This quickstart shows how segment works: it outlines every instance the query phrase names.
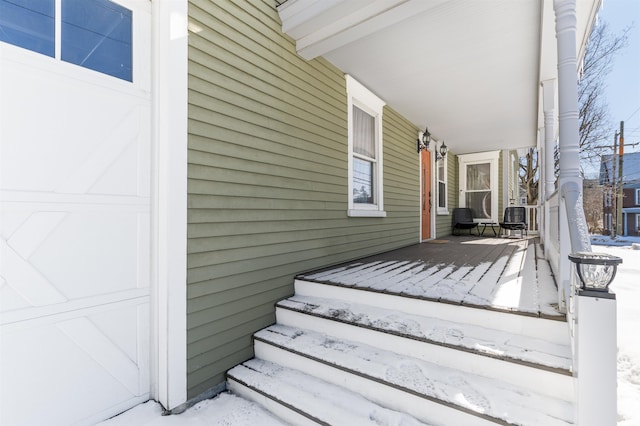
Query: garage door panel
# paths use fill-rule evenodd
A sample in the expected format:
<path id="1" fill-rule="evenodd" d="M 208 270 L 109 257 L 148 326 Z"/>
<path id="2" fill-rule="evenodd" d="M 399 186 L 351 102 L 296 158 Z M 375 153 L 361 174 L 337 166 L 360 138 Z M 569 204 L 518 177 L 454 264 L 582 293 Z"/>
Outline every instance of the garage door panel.
<path id="1" fill-rule="evenodd" d="M 149 214 L 134 211 L 90 212 L 34 212 L 16 229 L 7 241 L 0 241 L 3 261 L 0 273 L 13 294 L 31 306 L 40 306 L 65 302 L 69 300 L 149 286 Z M 5 306 L 5 310 L 18 307 Z"/>
<path id="2" fill-rule="evenodd" d="M 0 348 L 0 373 L 4 379 L 0 387 L 0 395 L 3 405 L 0 424 L 42 424 L 42 418 L 53 419 L 49 424 L 73 424 L 111 407 L 121 406 L 124 402 L 148 398 L 148 384 L 140 382 L 139 376 L 147 377 L 148 366 L 147 357 L 148 348 L 139 348 L 140 341 L 137 336 L 148 329 L 148 304 L 144 302 L 139 304 L 114 305 L 101 314 L 84 316 L 58 321 L 54 318 L 47 324 L 41 324 L 28 328 L 5 329 L 1 336 L 3 344 Z M 103 322 L 117 317 L 133 320 L 110 324 L 111 330 L 105 330 Z M 14 368 L 26 363 L 30 366 L 29 370 Z M 117 328 L 134 328 L 133 333 L 122 330 Z"/>
<path id="3" fill-rule="evenodd" d="M 89 424 L 100 421 L 149 398 L 151 211 L 151 89 L 150 58 L 151 28 L 150 1 L 115 0 L 132 11 L 133 82 L 127 81 L 0 41 L 0 105 L 2 152 L 0 170 L 0 197 L 3 206 L 0 227 L 0 424 L 25 425 Z"/>
<path id="4" fill-rule="evenodd" d="M 78 212 L 69 214 L 30 258 L 30 262 L 68 299 L 76 299 L 111 292 L 123 291 L 129 289 L 148 286 L 148 282 L 138 282 L 138 260 L 141 255 L 147 258 L 149 250 L 139 253 L 138 213 L 133 212 Z"/>

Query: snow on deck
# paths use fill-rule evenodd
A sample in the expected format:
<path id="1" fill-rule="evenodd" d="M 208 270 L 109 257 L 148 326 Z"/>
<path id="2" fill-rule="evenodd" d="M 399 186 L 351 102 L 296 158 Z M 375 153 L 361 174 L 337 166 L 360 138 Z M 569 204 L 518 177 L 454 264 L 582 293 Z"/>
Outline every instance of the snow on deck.
<path id="1" fill-rule="evenodd" d="M 363 377 L 401 389 L 429 400 L 438 400 L 493 421 L 517 424 L 540 425 L 565 425 L 571 423 L 574 408 L 571 403 L 532 392 L 513 385 L 508 385 L 498 379 L 493 379 L 453 369 L 357 342 L 339 339 L 320 333 L 277 324 L 257 332 L 254 338 L 258 341 L 265 342 L 332 366 L 338 366 L 339 370 L 356 372 Z"/>
<path id="2" fill-rule="evenodd" d="M 530 365 L 543 366 L 559 371 L 570 372 L 572 364 L 570 346 L 487 328 L 479 325 L 452 322 L 437 318 L 407 314 L 371 306 L 330 299 L 296 295 L 278 303 L 279 307 L 290 309 L 361 326 L 372 329 L 384 331 L 426 342 L 463 348 L 485 355 L 501 359 L 516 360 Z"/>
<path id="3" fill-rule="evenodd" d="M 447 237 L 450 239 L 435 244 L 424 243 L 389 252 L 330 268 L 298 276 L 299 279 L 422 298 L 472 306 L 478 306 L 558 319 L 565 317 L 557 310 L 557 289 L 547 261 L 541 258 L 536 239 L 487 238 L 469 237 Z"/>

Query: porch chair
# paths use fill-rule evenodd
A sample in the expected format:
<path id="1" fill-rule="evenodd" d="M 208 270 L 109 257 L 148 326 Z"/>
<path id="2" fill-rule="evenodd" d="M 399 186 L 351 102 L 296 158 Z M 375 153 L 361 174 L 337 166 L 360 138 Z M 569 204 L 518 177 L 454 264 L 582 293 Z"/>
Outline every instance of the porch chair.
<path id="1" fill-rule="evenodd" d="M 525 207 L 506 207 L 504 212 L 504 216 L 503 221 L 499 223 L 501 229 L 508 230 L 520 230 L 520 236 L 522 239 L 524 235 L 528 235 L 527 230 L 526 214 Z"/>
<path id="2" fill-rule="evenodd" d="M 469 229 L 469 234 L 470 236 L 474 227 L 479 234 L 478 223 L 473 221 L 473 211 L 469 208 L 455 208 L 453 211 L 452 222 L 453 220 L 453 235 L 460 235 L 460 229 Z"/>

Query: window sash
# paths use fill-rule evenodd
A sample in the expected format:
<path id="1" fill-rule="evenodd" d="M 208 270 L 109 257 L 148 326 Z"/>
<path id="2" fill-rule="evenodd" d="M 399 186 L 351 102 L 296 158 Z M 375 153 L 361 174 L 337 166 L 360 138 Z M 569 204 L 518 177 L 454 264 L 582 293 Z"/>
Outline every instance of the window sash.
<path id="1" fill-rule="evenodd" d="M 353 150 L 354 154 L 359 154 L 365 158 L 374 159 L 376 158 L 376 142 L 375 117 L 367 113 L 355 105 L 353 107 Z"/>
<path id="2" fill-rule="evenodd" d="M 437 165 L 438 194 L 438 209 L 446 209 L 447 206 L 446 201 L 446 182 L 444 158 L 440 161 L 436 161 Z"/>
<path id="3" fill-rule="evenodd" d="M 347 196 L 348 206 L 347 215 L 351 217 L 387 217 L 384 208 L 382 130 L 382 116 L 385 103 L 373 93 L 350 76 L 345 74 L 347 95 L 348 131 L 348 189 Z"/>
<path id="4" fill-rule="evenodd" d="M 375 163 L 373 162 L 354 157 L 353 162 L 353 202 L 359 204 L 375 204 Z"/>

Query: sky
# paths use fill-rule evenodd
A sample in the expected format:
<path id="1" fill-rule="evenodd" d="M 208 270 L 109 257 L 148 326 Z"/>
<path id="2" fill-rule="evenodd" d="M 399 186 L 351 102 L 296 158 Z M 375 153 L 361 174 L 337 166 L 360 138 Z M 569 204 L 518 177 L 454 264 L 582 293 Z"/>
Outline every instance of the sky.
<path id="1" fill-rule="evenodd" d="M 611 133 L 613 142 L 614 133 L 619 127 L 621 121 L 625 121 L 625 145 L 640 142 L 640 0 L 603 0 L 603 4 L 599 14 L 599 19 L 608 23 L 610 31 L 615 35 L 620 35 L 626 27 L 632 26 L 628 40 L 628 45 L 614 60 L 614 67 L 607 79 L 606 95 L 611 117 L 612 126 Z M 625 152 L 640 152 L 640 145 L 628 146 Z"/>

